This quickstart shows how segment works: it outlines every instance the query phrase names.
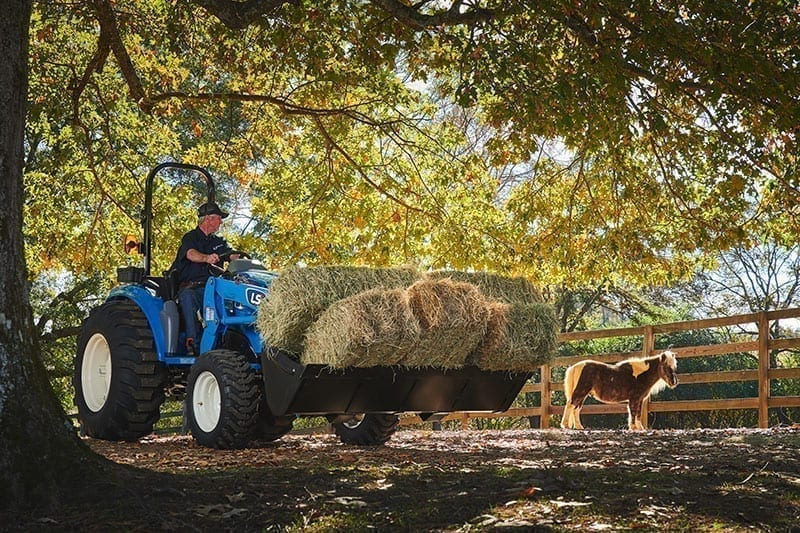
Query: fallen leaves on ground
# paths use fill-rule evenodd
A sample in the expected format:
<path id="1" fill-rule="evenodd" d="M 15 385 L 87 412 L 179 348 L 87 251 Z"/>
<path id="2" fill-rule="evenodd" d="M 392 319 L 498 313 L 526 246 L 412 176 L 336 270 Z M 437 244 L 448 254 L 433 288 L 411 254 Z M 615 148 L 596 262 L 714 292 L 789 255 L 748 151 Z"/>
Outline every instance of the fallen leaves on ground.
<path id="1" fill-rule="evenodd" d="M 5 524 L 19 524 L 19 528 L 147 531 L 185 529 L 246 531 L 353 530 L 372 528 L 390 530 L 475 531 L 504 528 L 597 531 L 625 529 L 669 530 L 785 531 L 800 522 L 800 428 L 758 430 L 749 429 L 633 432 L 596 430 L 400 431 L 384 446 L 360 448 L 343 444 L 333 435 L 288 435 L 274 443 L 255 443 L 250 449 L 225 451 L 202 448 L 187 436 L 151 437 L 132 443 L 86 440 L 94 451 L 119 465 L 105 483 L 85 489 L 59 510 L 0 519 Z"/>

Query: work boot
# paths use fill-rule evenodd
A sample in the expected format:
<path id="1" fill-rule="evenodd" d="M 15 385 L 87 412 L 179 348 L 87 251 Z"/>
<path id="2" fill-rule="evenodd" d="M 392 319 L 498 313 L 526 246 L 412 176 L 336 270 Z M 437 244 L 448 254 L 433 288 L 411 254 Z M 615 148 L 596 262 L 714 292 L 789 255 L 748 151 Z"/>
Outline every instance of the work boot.
<path id="1" fill-rule="evenodd" d="M 186 348 L 187 354 L 192 355 L 196 358 L 199 354 L 199 351 L 197 347 L 194 342 L 194 338 L 187 338 L 186 341 Z"/>

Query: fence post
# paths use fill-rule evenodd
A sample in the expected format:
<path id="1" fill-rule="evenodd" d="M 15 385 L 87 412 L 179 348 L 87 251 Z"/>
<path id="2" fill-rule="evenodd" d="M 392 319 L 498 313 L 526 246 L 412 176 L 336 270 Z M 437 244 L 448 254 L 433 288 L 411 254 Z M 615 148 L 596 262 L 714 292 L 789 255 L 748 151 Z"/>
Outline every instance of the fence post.
<path id="1" fill-rule="evenodd" d="M 770 395 L 770 388 L 769 371 L 770 367 L 769 354 L 769 321 L 765 312 L 763 311 L 758 314 L 758 394 L 759 398 L 758 405 L 758 418 L 759 428 L 767 428 L 769 425 L 768 400 Z"/>
<path id="2" fill-rule="evenodd" d="M 652 355 L 654 348 L 654 334 L 652 325 L 646 325 L 644 329 L 642 357 L 646 358 Z M 649 429 L 649 411 L 650 395 L 648 394 L 644 399 L 642 403 L 642 417 L 641 419 L 644 429 Z"/>
<path id="3" fill-rule="evenodd" d="M 542 429 L 547 429 L 550 427 L 551 397 L 551 369 L 550 365 L 542 365 L 540 371 L 541 389 L 540 402 L 541 406 L 540 427 Z"/>

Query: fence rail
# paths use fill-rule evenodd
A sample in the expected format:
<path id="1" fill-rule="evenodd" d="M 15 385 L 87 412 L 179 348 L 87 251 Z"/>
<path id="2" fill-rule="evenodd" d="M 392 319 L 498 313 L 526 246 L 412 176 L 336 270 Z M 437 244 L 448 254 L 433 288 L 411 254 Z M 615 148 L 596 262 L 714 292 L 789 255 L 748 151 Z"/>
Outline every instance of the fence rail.
<path id="1" fill-rule="evenodd" d="M 800 318 L 800 308 L 744 314 L 734 316 L 633 327 L 563 333 L 558 335 L 559 343 L 622 337 L 642 337 L 642 351 L 594 354 L 589 357 L 580 356 L 556 357 L 552 364 L 541 366 L 539 381 L 526 384 L 520 393 L 541 392 L 541 405 L 537 407 L 513 408 L 501 413 L 463 412 L 449 414 L 442 421 L 460 420 L 464 428 L 468 427 L 470 418 L 539 417 L 540 428 L 549 428 L 551 416 L 561 416 L 564 406 L 552 404 L 552 392 L 563 391 L 563 383 L 552 381 L 552 369 L 567 366 L 588 358 L 606 362 L 614 362 L 633 357 L 648 357 L 665 351 L 654 348 L 656 335 L 729 326 L 755 325 L 757 331 L 756 340 L 671 348 L 678 358 L 705 357 L 747 352 L 758 354 L 758 368 L 713 372 L 680 373 L 681 384 L 700 384 L 747 381 L 757 381 L 759 394 L 755 397 L 722 399 L 646 401 L 643 410 L 643 423 L 647 426 L 648 412 L 673 412 L 754 409 L 758 410 L 758 427 L 768 428 L 770 408 L 800 407 L 800 396 L 770 396 L 770 381 L 777 379 L 800 379 L 800 368 L 778 368 L 770 366 L 770 352 L 800 348 L 800 338 L 770 339 L 770 325 L 775 321 Z M 582 415 L 626 413 L 626 405 L 588 404 L 582 408 Z M 402 423 L 411 424 L 420 422 L 419 417 L 408 417 Z"/>

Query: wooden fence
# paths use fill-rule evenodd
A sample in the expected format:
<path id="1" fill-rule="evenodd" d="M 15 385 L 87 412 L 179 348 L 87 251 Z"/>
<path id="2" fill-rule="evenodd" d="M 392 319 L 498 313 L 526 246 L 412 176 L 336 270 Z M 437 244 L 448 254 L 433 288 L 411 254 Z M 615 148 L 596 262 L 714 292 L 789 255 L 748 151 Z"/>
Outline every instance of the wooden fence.
<path id="1" fill-rule="evenodd" d="M 590 358 L 601 361 L 613 362 L 632 357 L 648 357 L 663 352 L 654 348 L 656 337 L 663 334 L 741 325 L 755 325 L 757 333 L 756 340 L 710 345 L 689 346 L 671 349 L 679 359 L 748 352 L 758 354 L 758 368 L 713 372 L 682 373 L 679 365 L 680 384 L 687 384 L 753 381 L 758 382 L 758 396 L 745 398 L 661 401 L 646 401 L 643 410 L 643 422 L 647 428 L 648 412 L 663 412 L 708 411 L 735 409 L 758 409 L 758 427 L 765 428 L 769 425 L 768 409 L 784 407 L 800 407 L 800 396 L 770 396 L 770 381 L 776 379 L 800 378 L 800 368 L 773 368 L 770 364 L 770 352 L 777 350 L 786 350 L 800 347 L 800 338 L 770 339 L 770 325 L 775 321 L 800 317 L 800 308 L 747 314 L 727 317 L 634 327 L 564 333 L 557 335 L 560 343 L 606 338 L 641 337 L 643 349 L 637 352 L 593 354 Z M 566 367 L 588 357 L 557 357 L 552 364 L 542 366 L 539 381 L 526 384 L 520 393 L 541 392 L 541 403 L 540 407 L 512 408 L 502 413 L 476 413 L 470 412 L 452 413 L 442 420 L 460 420 L 464 428 L 468 427 L 469 419 L 493 417 L 539 417 L 541 428 L 549 428 L 552 415 L 560 416 L 563 412 L 563 405 L 552 405 L 552 392 L 563 391 L 563 382 L 553 382 L 551 370 L 556 367 Z M 626 413 L 626 405 L 586 404 L 581 415 Z M 411 417 L 403 422 L 412 424 L 421 420 L 417 417 Z"/>

